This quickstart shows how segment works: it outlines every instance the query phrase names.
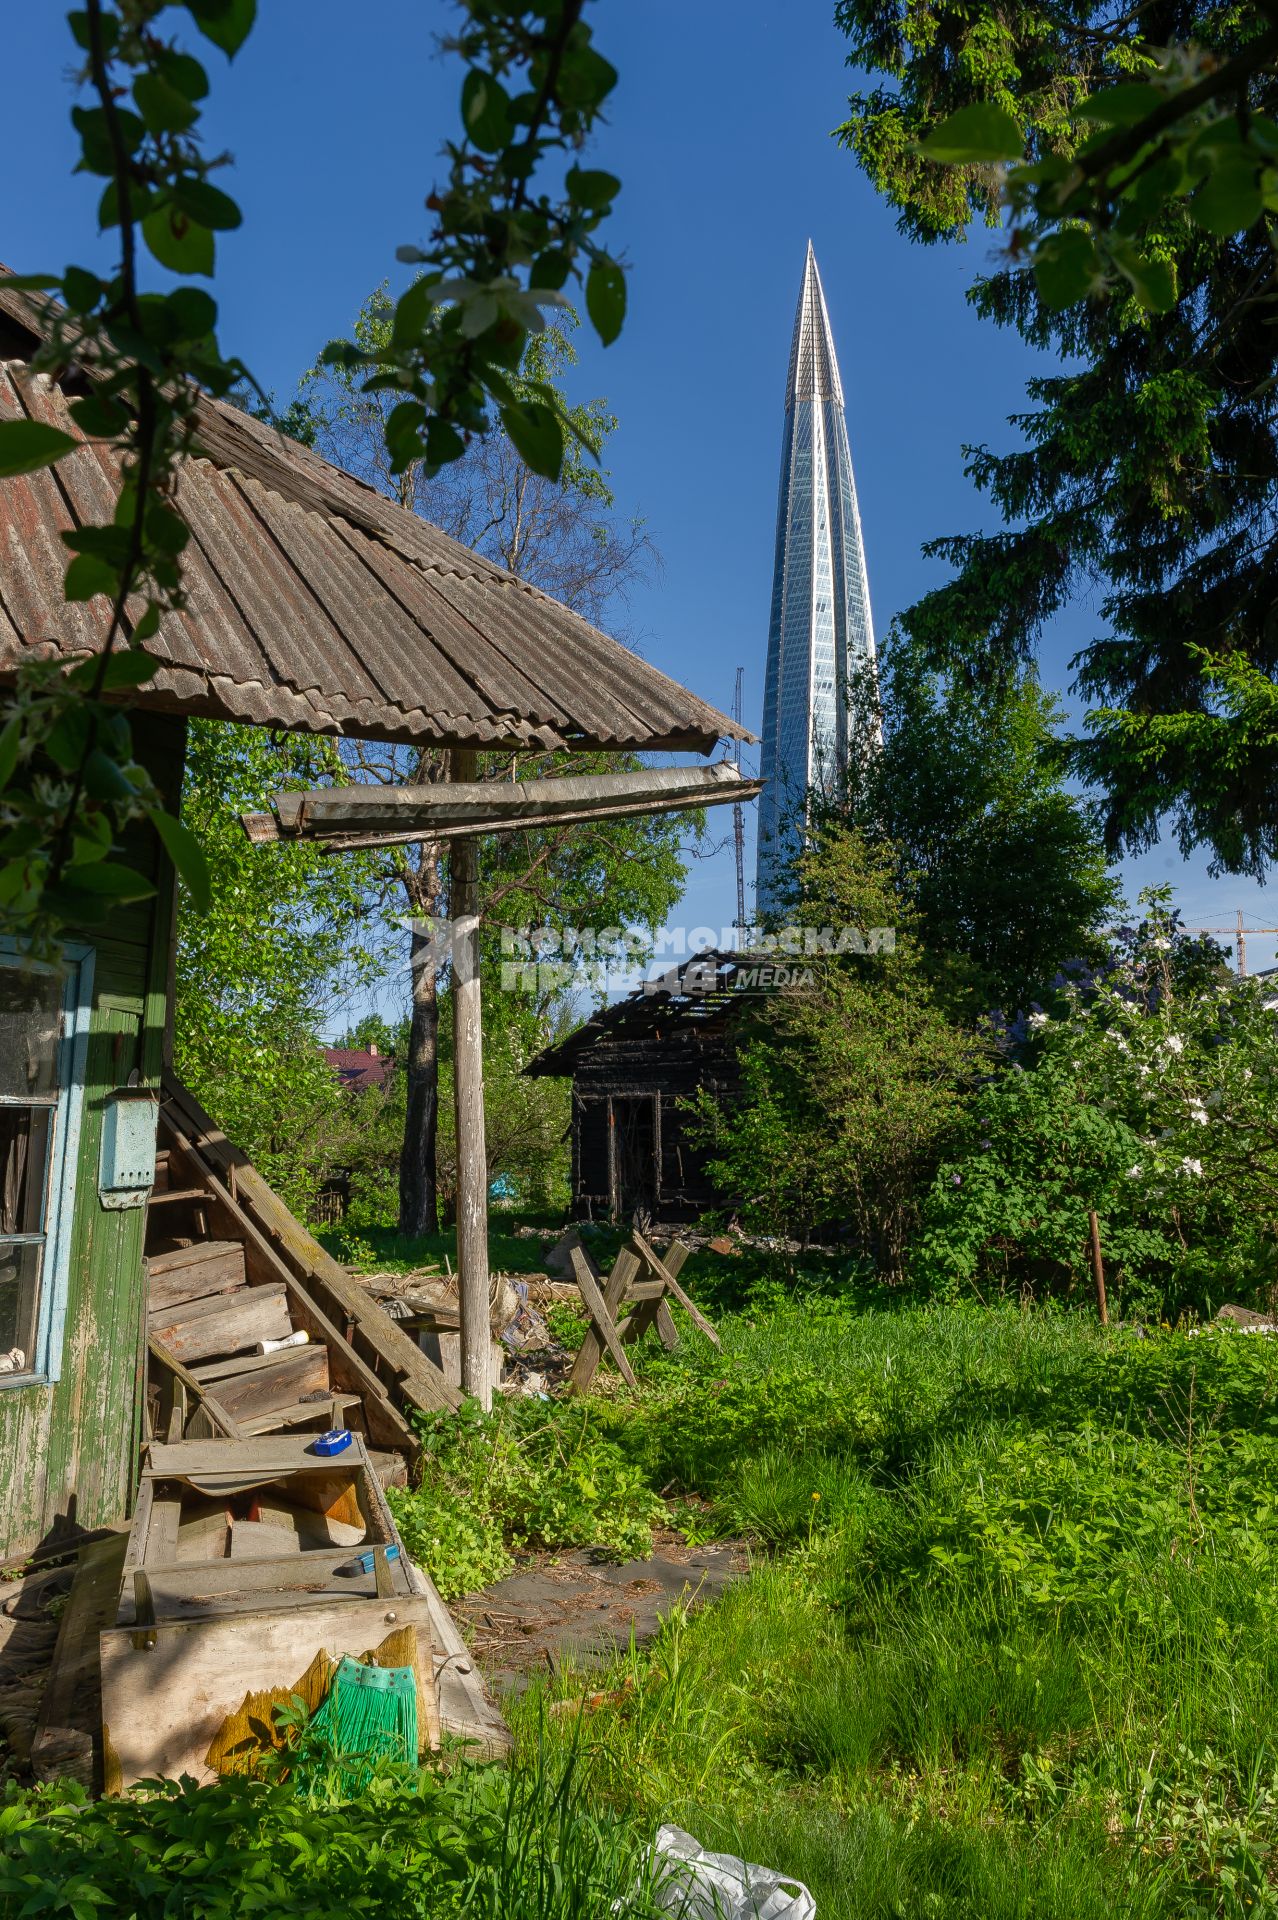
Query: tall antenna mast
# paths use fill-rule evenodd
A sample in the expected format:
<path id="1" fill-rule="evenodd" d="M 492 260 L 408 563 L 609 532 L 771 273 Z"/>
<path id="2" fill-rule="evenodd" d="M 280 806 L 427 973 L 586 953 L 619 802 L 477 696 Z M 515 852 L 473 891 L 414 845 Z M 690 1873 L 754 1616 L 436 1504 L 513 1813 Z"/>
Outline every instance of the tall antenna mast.
<path id="1" fill-rule="evenodd" d="M 738 800 L 734 803 L 733 814 L 736 870 L 737 908 L 736 922 L 740 939 L 746 924 L 745 911 L 744 851 L 744 820 L 742 803 Z M 744 668 L 737 666 L 732 715 L 740 726 L 742 719 L 742 708 Z"/>

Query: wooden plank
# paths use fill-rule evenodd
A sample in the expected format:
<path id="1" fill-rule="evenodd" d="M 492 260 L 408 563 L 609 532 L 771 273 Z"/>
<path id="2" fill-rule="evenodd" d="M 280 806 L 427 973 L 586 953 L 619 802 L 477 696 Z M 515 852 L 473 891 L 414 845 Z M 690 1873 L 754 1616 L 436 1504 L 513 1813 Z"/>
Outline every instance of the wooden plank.
<path id="1" fill-rule="evenodd" d="M 322 1346 L 308 1345 L 263 1358 L 276 1360 L 278 1364 L 216 1382 L 218 1398 L 240 1425 L 251 1431 L 251 1422 L 280 1408 L 296 1405 L 309 1393 L 329 1390 L 328 1354 Z"/>
<path id="2" fill-rule="evenodd" d="M 217 1260 L 204 1260 L 148 1276 L 147 1304 L 149 1313 L 155 1314 L 192 1299 L 226 1293 L 247 1285 L 243 1248 L 235 1244 L 234 1251 L 221 1254 Z"/>
<path id="3" fill-rule="evenodd" d="M 370 1438 L 416 1457 L 421 1445 L 398 1404 L 403 1398 L 423 1408 L 455 1411 L 462 1397 L 425 1358 L 415 1344 L 321 1248 L 289 1212 L 248 1161 L 234 1149 L 180 1083 L 165 1078 L 166 1102 L 160 1119 L 181 1150 L 204 1169 L 211 1194 L 242 1228 L 249 1267 L 287 1279 L 293 1322 L 329 1349 L 331 1384 L 361 1393 Z M 384 1382 L 328 1316 L 331 1311 L 354 1329 L 355 1337 L 386 1359 L 388 1377 Z M 199 1136 L 198 1148 L 185 1136 L 176 1116 L 183 1118 Z M 234 1182 L 234 1196 L 220 1175 Z"/>
<path id="4" fill-rule="evenodd" d="M 174 1406 L 176 1389 L 184 1392 L 189 1399 L 197 1403 L 211 1430 L 209 1436 L 192 1434 L 191 1438 L 203 1438 L 219 1433 L 230 1439 L 239 1438 L 238 1427 L 215 1393 L 205 1387 L 161 1341 L 151 1336 L 148 1341 L 151 1368 L 161 1374 L 161 1403 L 163 1430 L 167 1433 L 166 1401 L 170 1412 Z M 176 1438 L 183 1438 L 180 1428 Z"/>
<path id="5" fill-rule="evenodd" d="M 637 1382 L 617 1335 L 614 1316 L 623 1297 L 629 1275 L 617 1275 L 625 1252 L 620 1255 L 608 1282 L 606 1296 L 601 1294 L 580 1249 L 573 1248 L 572 1261 L 578 1288 L 590 1314 L 597 1340 L 607 1350 L 628 1385 L 637 1389 Z M 598 1352 L 582 1361 L 588 1350 L 584 1341 L 570 1377 L 570 1386 L 577 1391 L 583 1390 L 593 1376 L 601 1356 Z"/>
<path id="6" fill-rule="evenodd" d="M 668 1268 L 637 1229 L 632 1232 L 632 1241 L 644 1262 L 657 1278 L 664 1280 L 669 1294 L 683 1307 L 695 1324 L 717 1348 L 721 1347 L 721 1340 L 715 1328 L 694 1304 L 680 1285 L 675 1272 Z"/>
<path id="7" fill-rule="evenodd" d="M 624 1297 L 624 1303 L 650 1303 L 664 1299 L 666 1291 L 666 1284 L 664 1280 L 633 1281 L 627 1285 Z"/>
<path id="8" fill-rule="evenodd" d="M 189 1319 L 168 1322 L 151 1328 L 165 1346 L 184 1362 L 252 1347 L 261 1341 L 285 1338 L 293 1330 L 283 1289 L 278 1294 L 265 1288 L 251 1287 L 232 1297 L 229 1303 L 218 1312 L 205 1312 Z"/>
<path id="9" fill-rule="evenodd" d="M 150 1523 L 145 1543 L 144 1558 L 148 1564 L 166 1565 L 176 1562 L 182 1507 L 180 1497 L 157 1497 L 153 1500 Z"/>
<path id="10" fill-rule="evenodd" d="M 604 1343 L 592 1324 L 588 1330 L 576 1358 L 568 1383 L 571 1391 L 581 1392 L 588 1388 L 604 1352 Z M 639 1262 L 633 1254 L 623 1248 L 603 1289 L 603 1302 L 610 1310 L 614 1323 L 627 1287 L 639 1269 Z M 588 1255 L 583 1250 L 574 1248 L 571 1253 L 574 1267 L 580 1251 L 584 1270 L 593 1281 L 594 1276 Z"/>
<path id="11" fill-rule="evenodd" d="M 381 1642 L 392 1627 L 417 1627 L 425 1645 L 434 1644 L 435 1607 L 427 1596 L 397 1593 L 391 1608 L 383 1600 L 329 1600 L 310 1607 L 190 1621 L 160 1621 L 152 1653 L 135 1650 L 131 1630 L 115 1628 L 101 1633 L 102 1711 L 106 1790 L 116 1793 L 150 1775 L 173 1778 L 187 1772 L 202 1784 L 216 1778 L 206 1758 L 225 1721 L 239 1708 L 247 1692 L 298 1686 L 317 1653 L 361 1657 Z M 463 1739 L 476 1739 L 487 1752 L 500 1745 L 487 1716 L 481 1721 L 468 1694 L 451 1687 L 443 1696 L 441 1722 L 444 1731 Z"/>
<path id="12" fill-rule="evenodd" d="M 166 1278 L 190 1268 L 205 1266 L 218 1268 L 228 1260 L 234 1262 L 239 1251 L 239 1243 L 234 1240 L 202 1240 L 188 1247 L 179 1248 L 147 1257 L 148 1278 L 153 1279 Z"/>
<path id="13" fill-rule="evenodd" d="M 241 1431 L 249 1435 L 256 1435 L 301 1424 L 308 1420 L 324 1419 L 326 1428 L 340 1423 L 338 1416 L 361 1404 L 360 1395 L 333 1395 L 327 1400 L 298 1402 L 241 1420 Z"/>
<path id="14" fill-rule="evenodd" d="M 412 1588 L 429 1606 L 432 1628 L 436 1687 L 441 1728 L 469 1742 L 468 1758 L 505 1759 L 512 1747 L 511 1736 L 477 1669 L 467 1646 L 427 1572 L 409 1559 L 405 1564 Z"/>
<path id="15" fill-rule="evenodd" d="M 232 1446 L 217 1441 L 185 1442 L 176 1446 L 158 1444 L 151 1446 L 143 1478 L 168 1479 L 221 1474 L 229 1477 L 243 1472 L 282 1476 L 310 1470 L 330 1474 L 347 1474 L 368 1465 L 361 1436 L 353 1433 L 350 1445 L 341 1455 L 326 1459 L 306 1451 L 310 1441 L 301 1436 L 243 1440 Z"/>
<path id="16" fill-rule="evenodd" d="M 246 1238 L 258 1241 L 303 1292 L 313 1292 L 318 1308 L 336 1323 L 354 1325 L 356 1338 L 386 1364 L 389 1379 L 410 1401 L 426 1410 L 457 1411 L 462 1395 L 447 1385 L 438 1369 L 432 1366 L 409 1335 L 386 1315 L 370 1294 L 333 1259 L 293 1215 L 247 1159 L 237 1151 L 178 1081 L 165 1077 L 166 1104 L 160 1119 L 175 1131 L 189 1153 L 205 1161 L 216 1190 L 246 1227 Z M 194 1146 L 168 1116 L 168 1107 L 185 1117 L 198 1142 Z M 229 1194 L 221 1177 L 234 1175 L 235 1195 Z M 415 1435 L 404 1425 L 412 1447 L 416 1447 Z M 372 1379 L 378 1378 L 365 1359 L 364 1366 Z"/>
<path id="17" fill-rule="evenodd" d="M 554 823 L 567 817 L 597 819 L 640 811 L 666 811 L 743 801 L 760 791 L 760 781 L 745 779 L 736 765 L 725 760 L 706 767 L 643 769 L 621 773 L 539 778 L 513 783 L 478 782 L 469 777 L 435 785 L 394 787 L 370 783 L 272 796 L 281 837 L 327 838 L 359 830 L 366 833 L 414 831 L 417 838 L 458 829 L 475 833 L 510 830 L 542 820 Z M 255 814 L 249 837 L 260 839 L 270 831 Z"/>
<path id="18" fill-rule="evenodd" d="M 70 1776 L 92 1792 L 100 1786 L 99 1746 L 100 1690 L 98 1667 L 98 1635 L 114 1621 L 128 1541 L 123 1533 L 81 1549 L 76 1574 L 62 1618 L 32 1742 L 31 1765 L 39 1780 Z"/>
<path id="19" fill-rule="evenodd" d="M 251 1373 L 270 1369 L 279 1365 L 287 1354 L 302 1350 L 301 1345 L 296 1349 L 288 1349 L 264 1355 L 244 1354 L 220 1358 L 193 1364 L 189 1371 L 201 1385 L 217 1386 L 228 1380 L 243 1378 Z M 311 1343 L 316 1351 L 327 1351 L 318 1343 Z"/>
<path id="20" fill-rule="evenodd" d="M 151 1330 L 162 1333 L 166 1327 L 214 1314 L 260 1306 L 263 1297 L 286 1298 L 287 1290 L 282 1282 L 273 1282 L 266 1286 L 229 1290 L 197 1296 L 148 1313 L 148 1325 Z"/>

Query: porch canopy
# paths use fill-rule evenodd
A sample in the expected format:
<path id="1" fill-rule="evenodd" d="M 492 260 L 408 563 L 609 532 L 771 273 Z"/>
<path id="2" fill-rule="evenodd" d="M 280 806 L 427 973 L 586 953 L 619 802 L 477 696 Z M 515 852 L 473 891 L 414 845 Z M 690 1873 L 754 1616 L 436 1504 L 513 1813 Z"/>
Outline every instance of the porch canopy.
<path id="1" fill-rule="evenodd" d="M 146 645 L 162 668 L 128 703 L 158 711 L 409 745 L 450 747 L 453 776 L 467 780 L 482 749 L 710 752 L 720 739 L 752 740 L 753 735 L 572 612 L 299 444 L 221 401 L 200 399 L 194 449 L 178 477 L 177 503 L 192 533 L 182 561 L 187 602 Z M 68 665 L 100 650 L 110 620 L 104 599 L 69 606 L 63 599 L 64 529 L 111 520 L 120 474 L 111 453 L 88 443 L 49 469 L 0 481 L 0 680 L 32 653 L 65 655 Z M 479 909 L 476 823 L 451 841 L 450 895 L 458 1157 L 458 1260 L 464 1387 L 485 1401 L 490 1399 L 485 1158 L 477 936 Z M 6 288 L 0 277 L 0 419 L 40 419 L 80 439 L 66 402 L 92 380 L 92 366 L 72 366 L 58 384 L 32 373 L 28 364 L 53 306 L 44 297 Z M 612 812 L 659 811 L 705 804 L 707 798 L 653 791 Z M 731 770 L 739 790 L 719 800 L 756 791 Z"/>
<path id="2" fill-rule="evenodd" d="M 147 648 L 165 664 L 130 704 L 271 727 L 415 745 L 485 748 L 711 751 L 720 738 L 752 739 L 747 731 L 577 615 L 302 446 L 227 404 L 206 398 L 199 406 L 196 451 L 181 473 L 177 502 L 193 533 L 183 560 L 188 606 L 166 620 Z M 81 657 L 101 647 L 110 616 L 104 599 L 67 606 L 61 586 L 69 554 L 59 535 L 75 525 L 109 520 L 120 477 L 110 453 L 88 445 L 50 469 L 0 482 L 0 675 L 33 648 Z M 86 378 L 77 368 L 57 387 L 26 368 L 51 302 L 5 288 L 0 279 L 0 418 L 33 417 L 79 437 L 65 404 Z"/>

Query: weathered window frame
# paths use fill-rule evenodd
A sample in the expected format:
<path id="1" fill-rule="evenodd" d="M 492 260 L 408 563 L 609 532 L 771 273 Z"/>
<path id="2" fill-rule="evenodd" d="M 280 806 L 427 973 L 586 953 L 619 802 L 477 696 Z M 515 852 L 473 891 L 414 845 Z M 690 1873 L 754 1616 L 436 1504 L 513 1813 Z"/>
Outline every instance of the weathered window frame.
<path id="1" fill-rule="evenodd" d="M 34 1346 L 29 1365 L 22 1373 L 0 1374 L 0 1391 L 52 1385 L 60 1378 L 68 1299 L 75 1202 L 75 1189 L 86 1072 L 95 952 L 91 946 L 71 942 L 64 946 L 61 967 L 29 960 L 12 938 L 0 937 L 0 967 L 26 966 L 51 975 L 63 971 L 62 1030 L 58 1046 L 56 1099 L 51 1102 L 52 1136 L 48 1144 L 46 1201 L 40 1233 L 2 1236 L 7 1244 L 39 1244 L 42 1248 Z M 4 1105 L 36 1105 L 45 1103 L 1 1096 Z"/>

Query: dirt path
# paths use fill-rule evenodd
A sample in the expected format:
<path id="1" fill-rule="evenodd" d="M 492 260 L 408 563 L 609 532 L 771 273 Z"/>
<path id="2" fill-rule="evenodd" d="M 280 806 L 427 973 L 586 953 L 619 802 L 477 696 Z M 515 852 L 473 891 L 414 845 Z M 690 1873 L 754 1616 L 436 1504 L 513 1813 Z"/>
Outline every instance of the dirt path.
<path id="1" fill-rule="evenodd" d="M 592 1549 L 527 1555 L 519 1570 L 487 1588 L 452 1603 L 451 1608 L 489 1685 L 498 1693 L 520 1693 L 534 1675 L 600 1664 L 635 1641 L 640 1644 L 652 1638 L 674 1606 L 707 1604 L 748 1570 L 746 1551 L 736 1542 L 689 1549 L 677 1534 L 661 1534 L 650 1559 L 615 1563 Z"/>

